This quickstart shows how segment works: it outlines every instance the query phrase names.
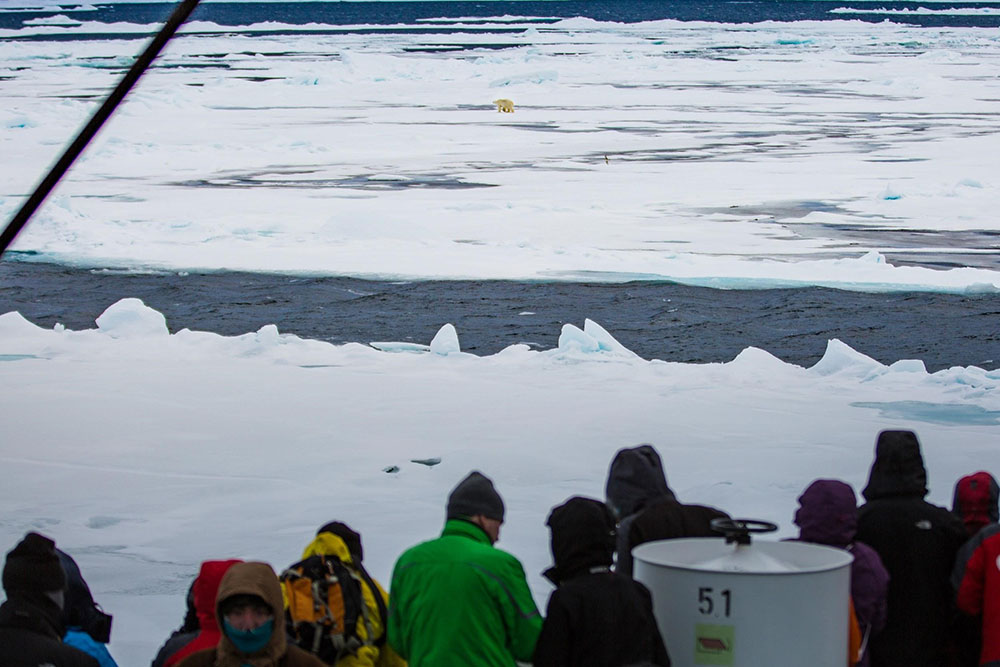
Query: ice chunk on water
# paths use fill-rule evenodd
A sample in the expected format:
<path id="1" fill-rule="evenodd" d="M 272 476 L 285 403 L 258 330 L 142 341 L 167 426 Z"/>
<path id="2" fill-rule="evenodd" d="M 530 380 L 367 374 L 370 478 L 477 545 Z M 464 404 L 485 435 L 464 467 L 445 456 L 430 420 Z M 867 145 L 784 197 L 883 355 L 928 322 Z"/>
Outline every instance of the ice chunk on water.
<path id="1" fill-rule="evenodd" d="M 26 26 L 43 25 L 66 26 L 81 26 L 82 22 L 71 18 L 63 14 L 57 14 L 52 16 L 27 19 L 22 22 Z"/>
<path id="2" fill-rule="evenodd" d="M 124 298 L 109 307 L 95 320 L 99 330 L 114 338 L 124 338 L 158 336 L 165 336 L 170 335 L 163 314 L 145 305 L 143 301 L 137 298 Z"/>
<path id="3" fill-rule="evenodd" d="M 384 342 L 378 341 L 369 342 L 370 346 L 380 351 L 394 353 L 406 352 L 407 353 L 425 353 L 430 351 L 430 347 L 427 345 L 409 342 L 398 342 L 388 341 Z"/>
<path id="4" fill-rule="evenodd" d="M 280 334 L 276 325 L 272 324 L 268 324 L 260 328 L 255 335 L 257 343 L 266 346 L 273 346 L 278 344 L 280 340 Z"/>
<path id="5" fill-rule="evenodd" d="M 442 326 L 431 342 L 430 349 L 432 353 L 445 356 L 452 353 L 456 353 L 461 351 L 456 328 L 449 323 Z"/>
<path id="6" fill-rule="evenodd" d="M 370 346 L 384 352 L 398 353 L 402 352 L 411 353 L 425 353 L 430 352 L 444 356 L 461 351 L 457 332 L 454 326 L 449 323 L 441 327 L 429 345 L 407 342 L 374 341 L 369 343 Z"/>
<path id="7" fill-rule="evenodd" d="M 36 335 L 40 332 L 40 328 L 26 319 L 17 311 L 13 311 L 0 315 L 0 333 L 3 337 L 30 336 Z"/>
<path id="8" fill-rule="evenodd" d="M 585 321 L 583 332 L 588 335 L 596 341 L 601 351 L 606 351 L 627 356 L 638 357 L 636 354 L 624 346 L 599 324 L 587 318 Z"/>
<path id="9" fill-rule="evenodd" d="M 922 360 L 912 359 L 907 360 L 899 360 L 889 366 L 890 371 L 913 373 L 920 373 L 925 374 L 927 373 L 925 364 Z"/>
<path id="10" fill-rule="evenodd" d="M 564 352 L 579 352 L 590 353 L 603 352 L 630 358 L 640 358 L 614 338 L 610 333 L 597 323 L 591 320 L 587 319 L 582 330 L 574 325 L 568 323 L 563 326 L 558 342 L 558 350 Z"/>
<path id="11" fill-rule="evenodd" d="M 828 341 L 827 348 L 821 360 L 808 370 L 822 376 L 827 376 L 847 371 L 859 375 L 869 375 L 870 373 L 884 370 L 885 366 L 876 360 L 855 350 L 838 339 L 832 339 Z"/>
<path id="12" fill-rule="evenodd" d="M 517 343 L 506 347 L 495 354 L 494 357 L 508 359 L 506 360 L 517 359 L 523 359 L 532 357 L 536 353 L 532 351 L 532 349 L 530 345 L 523 343 Z"/>
<path id="13" fill-rule="evenodd" d="M 571 351 L 590 352 L 597 352 L 600 348 L 599 342 L 593 337 L 574 325 L 569 323 L 563 325 L 561 333 L 558 341 L 558 350 L 565 352 Z"/>
<path id="14" fill-rule="evenodd" d="M 784 361 L 765 350 L 756 347 L 750 346 L 741 351 L 730 363 L 730 367 L 751 371 L 770 373 L 779 372 L 793 367 L 793 365 Z"/>
<path id="15" fill-rule="evenodd" d="M 867 262 L 875 264 L 884 264 L 886 263 L 884 255 L 883 255 L 877 251 L 872 250 L 867 252 L 863 256 L 858 259 L 859 262 Z"/>

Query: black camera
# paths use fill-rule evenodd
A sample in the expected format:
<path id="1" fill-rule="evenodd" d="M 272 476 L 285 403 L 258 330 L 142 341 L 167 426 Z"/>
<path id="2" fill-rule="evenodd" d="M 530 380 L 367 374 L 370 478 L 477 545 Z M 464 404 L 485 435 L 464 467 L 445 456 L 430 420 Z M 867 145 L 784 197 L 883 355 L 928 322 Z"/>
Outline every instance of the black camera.
<path id="1" fill-rule="evenodd" d="M 91 638 L 100 643 L 107 644 L 110 640 L 112 621 L 112 615 L 105 613 L 96 604 L 82 628 Z"/>

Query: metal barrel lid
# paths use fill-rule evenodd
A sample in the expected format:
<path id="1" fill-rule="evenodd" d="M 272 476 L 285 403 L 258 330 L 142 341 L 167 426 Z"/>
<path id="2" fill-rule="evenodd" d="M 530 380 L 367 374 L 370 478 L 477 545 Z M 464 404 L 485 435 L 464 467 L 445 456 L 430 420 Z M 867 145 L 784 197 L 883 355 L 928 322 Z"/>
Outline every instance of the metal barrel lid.
<path id="1" fill-rule="evenodd" d="M 787 541 L 751 541 L 750 534 L 776 531 L 778 527 L 774 523 L 745 519 L 718 519 L 712 521 L 712 527 L 724 535 L 726 539 L 710 538 L 686 538 L 655 541 L 640 545 L 633 550 L 634 559 L 656 567 L 719 573 L 776 575 L 813 573 L 837 569 L 849 565 L 854 557 L 845 550 L 810 543 Z"/>

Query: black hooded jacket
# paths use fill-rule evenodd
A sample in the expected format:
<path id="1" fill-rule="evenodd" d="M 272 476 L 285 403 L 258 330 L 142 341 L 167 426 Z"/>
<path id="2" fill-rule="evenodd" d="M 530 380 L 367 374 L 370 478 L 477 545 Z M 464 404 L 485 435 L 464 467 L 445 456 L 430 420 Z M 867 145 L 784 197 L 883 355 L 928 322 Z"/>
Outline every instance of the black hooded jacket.
<path id="1" fill-rule="evenodd" d="M 98 661 L 85 653 L 62 643 L 61 611 L 55 602 L 42 593 L 9 592 L 9 597 L 0 608 L 0 664 L 4 667 L 36 667 L 48 663 L 54 667 L 98 667 Z"/>
<path id="2" fill-rule="evenodd" d="M 612 461 L 606 487 L 607 501 L 619 520 L 617 544 L 617 572 L 631 576 L 633 571 L 632 549 L 641 544 L 656 540 L 689 537 L 716 537 L 721 536 L 710 528 L 710 521 L 716 518 L 730 518 L 726 513 L 713 507 L 681 504 L 668 486 L 660 457 L 650 444 L 620 450 Z"/>
<path id="3" fill-rule="evenodd" d="M 151 667 L 162 667 L 169 658 L 197 637 L 200 629 L 199 621 L 194 602 L 194 581 L 191 582 L 186 597 L 186 614 L 181 627 L 174 631 L 159 650 L 151 663 Z"/>
<path id="4" fill-rule="evenodd" d="M 909 431 L 883 431 L 878 438 L 875 457 L 868 483 L 862 492 L 867 502 L 860 508 L 856 539 L 869 545 L 877 551 L 890 575 L 888 594 L 888 619 L 884 631 L 873 639 L 870 646 L 873 667 L 936 667 L 946 664 L 954 605 L 949 578 L 956 554 L 965 539 L 965 531 L 960 521 L 950 511 L 923 501 L 927 493 L 926 474 L 916 435 Z"/>
<path id="5" fill-rule="evenodd" d="M 544 574 L 558 586 L 550 597 L 544 623 L 536 647 L 533 662 L 534 667 L 612 667 L 641 664 L 669 667 L 670 661 L 654 618 L 650 593 L 646 587 L 628 577 L 610 571 L 615 543 L 614 516 L 602 502 L 575 496 L 551 512 L 548 522 L 551 530 L 554 566 Z"/>
<path id="6" fill-rule="evenodd" d="M 649 444 L 644 444 L 631 448 L 623 448 L 617 452 L 610 466 L 606 486 L 606 495 L 607 503 L 617 519 L 621 521 L 638 512 L 651 502 L 661 498 L 674 498 L 674 494 L 668 487 L 661 459 L 655 449 Z"/>
<path id="7" fill-rule="evenodd" d="M 109 644 L 112 621 L 112 616 L 104 612 L 95 602 L 91 592 L 75 560 L 63 551 L 55 549 L 66 575 L 67 581 L 64 598 L 62 620 L 66 629 L 77 628 L 88 634 L 96 643 Z"/>

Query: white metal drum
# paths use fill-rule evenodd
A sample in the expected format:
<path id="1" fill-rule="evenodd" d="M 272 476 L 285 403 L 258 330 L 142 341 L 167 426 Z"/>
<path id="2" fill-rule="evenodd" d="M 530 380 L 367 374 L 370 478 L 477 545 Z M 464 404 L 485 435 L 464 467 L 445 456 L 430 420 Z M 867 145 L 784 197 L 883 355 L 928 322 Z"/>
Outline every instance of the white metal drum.
<path id="1" fill-rule="evenodd" d="M 756 541 L 748 545 L 727 544 L 722 538 L 690 538 L 644 543 L 633 550 L 635 578 L 651 590 L 657 621 L 674 667 L 713 665 L 729 667 L 845 667 L 847 663 L 851 555 L 846 551 L 808 543 Z"/>

